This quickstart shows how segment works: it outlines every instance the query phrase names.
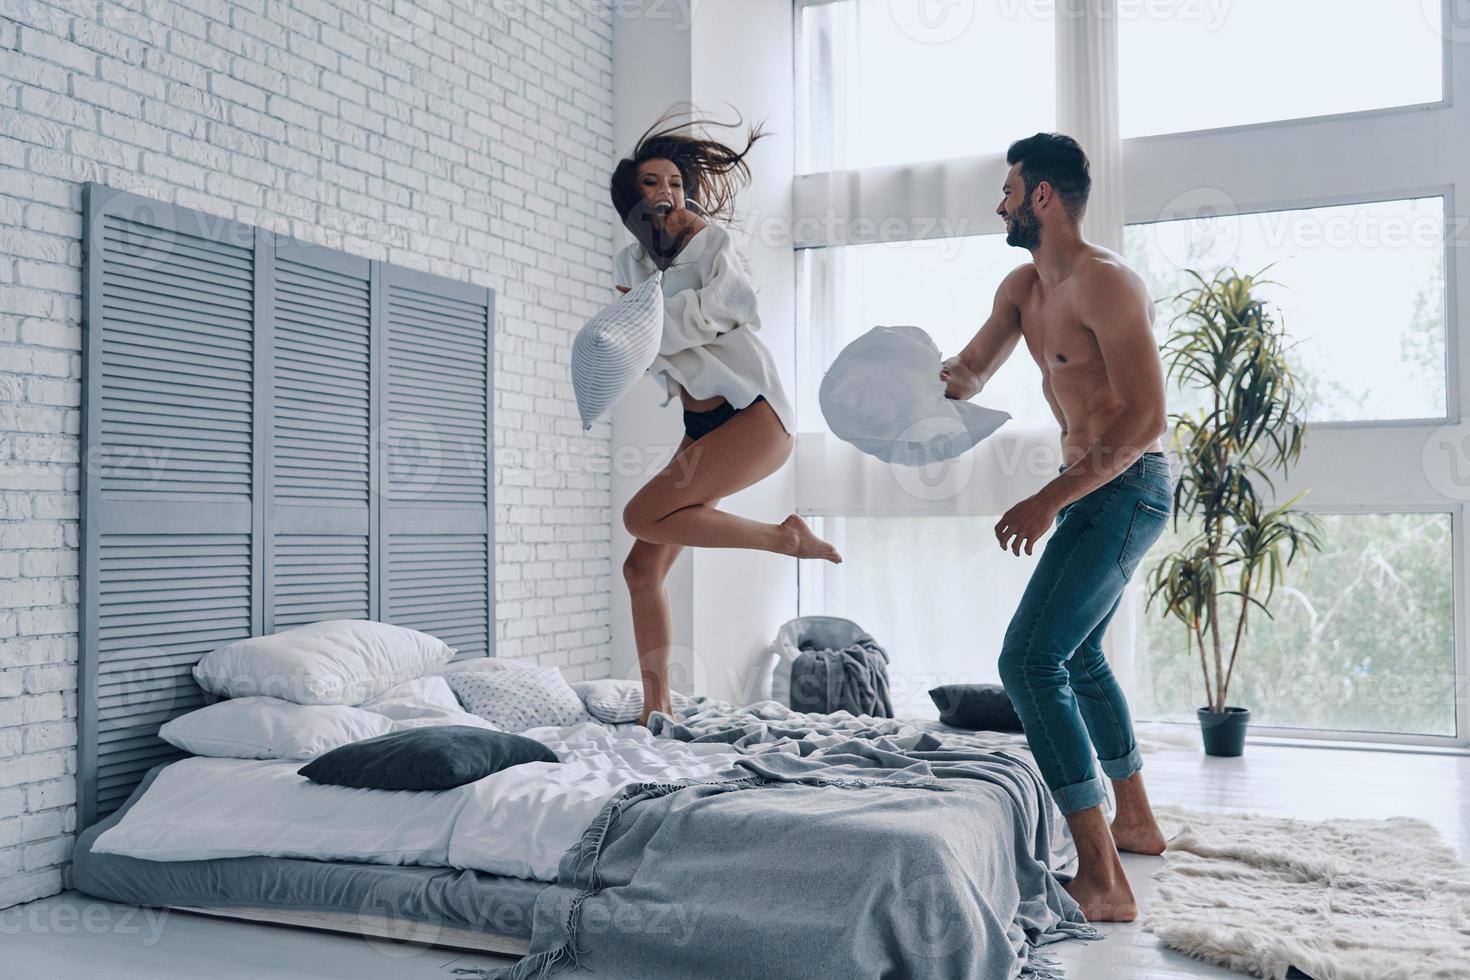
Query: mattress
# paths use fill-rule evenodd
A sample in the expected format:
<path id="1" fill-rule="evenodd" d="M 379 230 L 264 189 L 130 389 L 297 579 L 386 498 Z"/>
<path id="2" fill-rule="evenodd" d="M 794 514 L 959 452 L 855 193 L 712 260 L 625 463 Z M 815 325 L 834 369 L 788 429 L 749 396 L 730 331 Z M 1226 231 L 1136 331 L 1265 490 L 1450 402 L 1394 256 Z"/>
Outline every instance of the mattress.
<path id="1" fill-rule="evenodd" d="M 76 889 L 98 898 L 137 906 L 182 908 L 379 935 L 389 928 L 394 936 L 428 942 L 462 931 L 511 942 L 468 943 L 476 948 L 518 951 L 530 935 L 533 905 L 546 883 L 470 870 L 264 857 L 162 862 L 91 852 L 95 838 L 121 820 L 165 767 L 153 767 L 121 808 L 79 834 L 73 858 L 73 878 Z M 396 927 L 409 923 L 427 924 L 433 928 L 407 931 Z M 444 945 L 468 945 L 450 940 Z"/>

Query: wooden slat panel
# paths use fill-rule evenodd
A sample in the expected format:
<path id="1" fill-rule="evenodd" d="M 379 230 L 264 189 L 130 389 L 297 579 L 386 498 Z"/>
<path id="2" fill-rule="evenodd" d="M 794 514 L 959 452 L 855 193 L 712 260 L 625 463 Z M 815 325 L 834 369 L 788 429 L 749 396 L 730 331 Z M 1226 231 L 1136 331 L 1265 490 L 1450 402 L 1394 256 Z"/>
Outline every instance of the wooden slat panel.
<path id="1" fill-rule="evenodd" d="M 383 618 L 438 634 L 466 656 L 487 656 L 493 648 L 491 419 L 492 295 L 486 289 L 275 236 L 267 231 L 91 184 L 85 190 L 83 441 L 90 465 L 82 467 L 82 587 L 78 767 L 79 821 L 89 825 L 121 804 L 150 767 L 180 756 L 157 736 L 159 725 L 206 702 L 191 673 L 200 656 L 227 642 L 326 618 Z M 371 439 L 385 428 L 403 438 L 376 452 Z"/>
<path id="2" fill-rule="evenodd" d="M 487 635 L 490 583 L 487 535 L 417 534 L 391 534 L 387 540 L 389 557 L 387 621 L 432 633 L 456 649 L 456 658 L 489 655 L 492 637 Z"/>
<path id="3" fill-rule="evenodd" d="M 273 505 L 308 504 L 359 505 L 366 509 L 369 497 L 370 379 L 370 350 L 371 306 L 367 277 L 317 267 L 300 259 L 276 257 L 274 302 Z"/>
<path id="4" fill-rule="evenodd" d="M 488 498 L 486 447 L 489 428 L 488 363 L 489 340 L 485 326 L 487 305 L 437 294 L 396 279 L 388 284 L 386 320 L 389 361 L 387 371 L 388 484 L 390 500 L 422 506 L 466 506 L 483 508 Z"/>
<path id="5" fill-rule="evenodd" d="M 96 661 L 97 815 L 102 816 L 119 806 L 150 767 L 182 754 L 155 736 L 160 724 L 204 703 L 190 670 L 203 654 L 224 643 L 251 635 L 251 540 L 247 534 L 173 534 L 117 535 L 102 533 L 98 545 Z"/>
<path id="6" fill-rule="evenodd" d="M 252 474 L 253 249 L 236 244 L 197 237 L 182 222 L 159 228 L 110 213 L 100 217 L 96 256 L 101 264 L 96 313 L 103 326 L 98 354 L 104 374 L 96 390 L 100 402 L 90 445 L 104 497 L 249 497 Z"/>
<path id="7" fill-rule="evenodd" d="M 493 402 L 491 397 L 493 304 L 489 291 L 464 283 L 450 283 L 424 274 L 389 267 L 383 270 L 381 322 L 386 363 L 380 379 L 388 440 L 383 452 L 387 493 L 381 504 L 378 565 L 383 593 L 383 619 L 433 633 L 456 648 L 458 658 L 488 655 L 494 646 L 493 547 L 493 482 L 490 476 Z"/>
<path id="8" fill-rule="evenodd" d="M 369 544 L 367 536 L 277 535 L 275 541 L 274 555 L 269 574 L 273 576 L 273 621 L 275 630 L 328 619 L 364 619 L 369 617 Z"/>

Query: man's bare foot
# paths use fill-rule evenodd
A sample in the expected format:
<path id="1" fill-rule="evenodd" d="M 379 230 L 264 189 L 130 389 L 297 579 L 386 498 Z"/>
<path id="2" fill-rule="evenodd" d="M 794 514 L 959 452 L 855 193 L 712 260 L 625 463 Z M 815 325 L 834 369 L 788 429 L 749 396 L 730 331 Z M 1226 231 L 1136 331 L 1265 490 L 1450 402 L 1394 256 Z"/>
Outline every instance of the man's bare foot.
<path id="1" fill-rule="evenodd" d="M 799 558 L 810 559 L 821 559 L 836 563 L 841 563 L 842 557 L 831 544 L 816 536 L 804 520 L 794 513 L 778 525 L 792 534 L 792 542 L 789 550 L 785 552 Z"/>
<path id="2" fill-rule="evenodd" d="M 1115 879 L 1075 878 L 1063 886 L 1078 904 L 1087 920 L 1091 922 L 1128 922 L 1137 919 L 1137 905 L 1126 878 L 1120 874 Z"/>
<path id="3" fill-rule="evenodd" d="M 1161 855 L 1166 848 L 1166 840 L 1156 821 L 1150 819 L 1146 824 L 1121 825 L 1115 820 L 1110 826 L 1117 850 L 1146 855 Z"/>

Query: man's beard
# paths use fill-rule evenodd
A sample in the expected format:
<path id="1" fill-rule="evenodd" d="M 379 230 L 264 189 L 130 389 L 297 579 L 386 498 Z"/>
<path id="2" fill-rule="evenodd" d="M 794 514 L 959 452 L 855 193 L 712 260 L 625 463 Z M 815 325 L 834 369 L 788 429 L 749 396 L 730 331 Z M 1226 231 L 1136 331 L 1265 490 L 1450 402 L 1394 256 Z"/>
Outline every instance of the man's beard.
<path id="1" fill-rule="evenodd" d="M 1033 250 L 1039 247 L 1041 235 L 1041 227 L 1028 200 L 1011 215 L 1012 220 L 1008 223 L 1006 243 L 1011 246 Z"/>

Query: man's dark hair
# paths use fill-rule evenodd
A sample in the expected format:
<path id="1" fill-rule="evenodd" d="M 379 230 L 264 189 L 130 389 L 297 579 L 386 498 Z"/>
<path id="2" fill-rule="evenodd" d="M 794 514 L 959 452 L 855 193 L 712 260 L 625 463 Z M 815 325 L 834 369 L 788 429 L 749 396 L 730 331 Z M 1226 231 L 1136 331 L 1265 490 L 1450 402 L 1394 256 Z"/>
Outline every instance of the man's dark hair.
<path id="1" fill-rule="evenodd" d="M 1079 144 L 1071 137 L 1058 133 L 1038 133 L 1012 143 L 1007 152 L 1007 163 L 1011 165 L 1021 163 L 1020 173 L 1028 200 L 1037 185 L 1042 181 L 1048 182 L 1057 193 L 1068 216 L 1076 222 L 1084 212 L 1091 185 L 1088 159 Z"/>

